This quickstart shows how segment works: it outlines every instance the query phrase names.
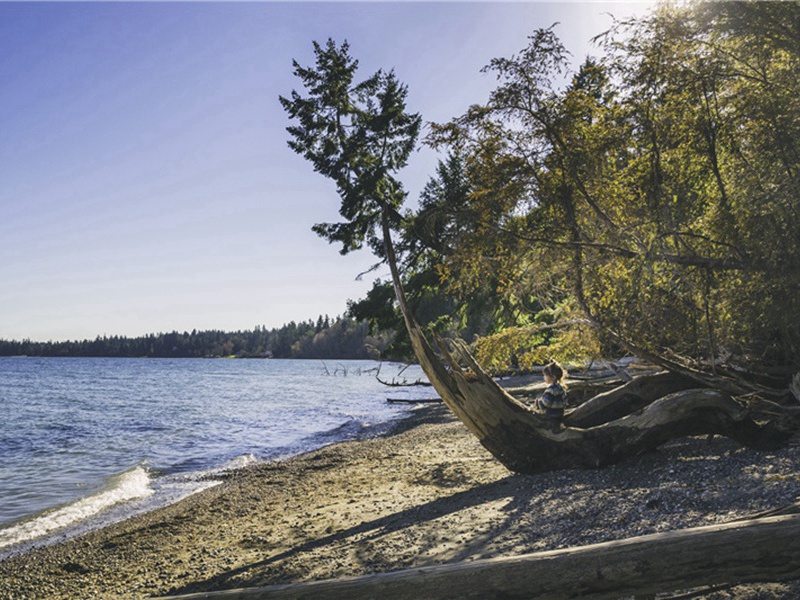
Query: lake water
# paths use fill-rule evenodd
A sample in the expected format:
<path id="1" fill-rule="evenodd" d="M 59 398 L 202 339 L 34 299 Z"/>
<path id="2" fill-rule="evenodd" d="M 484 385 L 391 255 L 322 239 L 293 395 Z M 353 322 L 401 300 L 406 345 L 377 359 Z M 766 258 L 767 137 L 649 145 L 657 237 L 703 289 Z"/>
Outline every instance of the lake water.
<path id="1" fill-rule="evenodd" d="M 381 380 L 414 381 L 423 377 L 419 367 L 367 361 L 60 358 L 0 358 L 0 558 L 36 543 L 47 543 L 170 503 L 215 483 L 208 473 L 259 460 L 277 458 L 320 447 L 332 442 L 379 433 L 410 410 L 409 406 L 386 403 L 387 397 L 433 397 L 431 388 L 387 388 L 376 379 L 375 370 L 380 367 Z"/>

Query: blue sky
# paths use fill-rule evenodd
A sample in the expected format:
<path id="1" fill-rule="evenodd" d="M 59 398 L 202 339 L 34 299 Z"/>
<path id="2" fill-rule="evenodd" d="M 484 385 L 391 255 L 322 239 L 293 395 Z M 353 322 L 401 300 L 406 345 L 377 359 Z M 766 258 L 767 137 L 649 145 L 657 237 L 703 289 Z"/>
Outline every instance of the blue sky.
<path id="1" fill-rule="evenodd" d="M 479 70 L 494 57 L 510 55 L 524 48 L 532 30 L 559 22 L 556 30 L 578 63 L 587 53 L 598 54 L 588 40 L 611 25 L 610 12 L 619 18 L 646 12 L 651 4 L 632 2 L 393 3 L 371 2 L 0 3 L 0 338 L 47 341 L 194 329 L 247 329 L 344 313 L 347 300 L 362 297 L 380 271 L 355 281 L 374 261 L 366 250 L 344 257 L 310 230 L 313 223 L 338 220 L 339 201 L 333 186 L 286 146 L 288 123 L 277 97 L 299 87 L 292 74 L 292 58 L 307 66 L 313 64 L 312 40 L 347 39 L 364 75 L 390 67 L 409 88 L 409 107 L 428 121 L 442 122 L 485 100 L 495 80 Z M 413 202 L 435 167 L 436 155 L 424 149 L 416 153 L 402 176 Z"/>

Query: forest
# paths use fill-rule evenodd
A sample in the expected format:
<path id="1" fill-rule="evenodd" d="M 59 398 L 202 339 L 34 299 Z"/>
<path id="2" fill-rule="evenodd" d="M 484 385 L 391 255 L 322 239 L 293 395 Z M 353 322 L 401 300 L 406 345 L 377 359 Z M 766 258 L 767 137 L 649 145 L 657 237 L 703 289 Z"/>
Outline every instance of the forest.
<path id="1" fill-rule="evenodd" d="M 293 322 L 278 328 L 268 329 L 260 325 L 251 330 L 230 332 L 215 330 L 161 333 L 137 337 L 99 336 L 93 340 L 54 342 L 16 341 L 0 340 L 0 356 L 46 356 L 192 358 L 218 358 L 222 357 L 255 358 L 379 359 L 390 343 L 391 335 L 386 333 L 370 333 L 368 323 L 355 321 L 351 318 L 320 316 L 317 320 L 297 323 Z"/>

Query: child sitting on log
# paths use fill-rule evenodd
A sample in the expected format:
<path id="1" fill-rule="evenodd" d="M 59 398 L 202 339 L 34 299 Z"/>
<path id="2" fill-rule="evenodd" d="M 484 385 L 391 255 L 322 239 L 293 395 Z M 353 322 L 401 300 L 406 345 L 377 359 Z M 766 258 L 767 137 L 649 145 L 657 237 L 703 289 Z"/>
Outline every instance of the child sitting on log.
<path id="1" fill-rule="evenodd" d="M 544 380 L 548 385 L 541 399 L 537 400 L 536 404 L 536 408 L 543 411 L 551 428 L 556 430 L 560 428 L 566 405 L 566 387 L 563 381 L 567 373 L 557 361 L 553 361 L 544 367 L 543 372 Z"/>

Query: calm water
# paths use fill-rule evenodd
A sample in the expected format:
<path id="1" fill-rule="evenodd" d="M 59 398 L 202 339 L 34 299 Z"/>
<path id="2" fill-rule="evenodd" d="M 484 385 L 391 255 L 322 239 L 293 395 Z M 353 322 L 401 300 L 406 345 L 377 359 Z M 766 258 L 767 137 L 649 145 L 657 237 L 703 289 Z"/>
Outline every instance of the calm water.
<path id="1" fill-rule="evenodd" d="M 0 358 L 0 554 L 19 548 L 20 544 L 104 524 L 162 505 L 214 484 L 207 473 L 261 459 L 276 458 L 340 440 L 363 436 L 409 411 L 408 407 L 386 403 L 386 397 L 430 397 L 429 388 L 387 388 L 376 380 L 374 370 L 380 365 L 370 361 L 57 358 Z M 382 364 L 381 379 L 420 379 L 421 370 L 415 366 L 400 374 L 403 365 Z"/>

